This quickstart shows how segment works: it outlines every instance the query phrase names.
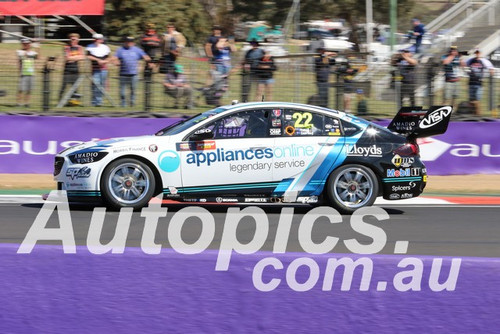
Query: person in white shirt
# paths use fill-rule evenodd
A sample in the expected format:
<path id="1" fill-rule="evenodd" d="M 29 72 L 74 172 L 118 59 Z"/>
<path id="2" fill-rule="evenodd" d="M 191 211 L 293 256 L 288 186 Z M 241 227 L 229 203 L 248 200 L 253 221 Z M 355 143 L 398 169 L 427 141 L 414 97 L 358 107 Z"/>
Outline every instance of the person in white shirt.
<path id="1" fill-rule="evenodd" d="M 23 38 L 21 41 L 22 45 L 22 49 L 16 51 L 19 62 L 19 81 L 17 101 L 18 106 L 25 106 L 29 107 L 29 104 L 31 93 L 34 87 L 35 79 L 35 60 L 38 58 L 39 54 L 37 51 L 33 50 L 31 44 L 31 40 L 27 38 Z"/>
<path id="2" fill-rule="evenodd" d="M 88 45 L 86 49 L 87 53 L 87 57 L 92 63 L 92 75 L 94 83 L 92 85 L 92 106 L 102 106 L 103 100 L 103 94 L 101 90 L 104 90 L 106 86 L 108 73 L 108 64 L 111 60 L 111 50 L 104 42 L 104 38 L 102 34 L 96 34 L 93 35 L 94 43 Z M 96 86 L 97 83 L 101 89 Z"/>

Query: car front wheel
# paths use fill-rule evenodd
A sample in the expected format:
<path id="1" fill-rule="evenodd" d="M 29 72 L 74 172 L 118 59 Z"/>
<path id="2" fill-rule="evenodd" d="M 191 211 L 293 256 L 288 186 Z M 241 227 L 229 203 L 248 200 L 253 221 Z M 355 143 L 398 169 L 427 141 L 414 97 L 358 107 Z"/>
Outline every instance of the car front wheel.
<path id="1" fill-rule="evenodd" d="M 331 205 L 342 213 L 352 213 L 359 208 L 372 205 L 378 195 L 378 183 L 377 178 L 373 171 L 365 166 L 352 164 L 340 167 L 331 174 L 328 180 L 327 187 L 327 197 Z"/>
<path id="2" fill-rule="evenodd" d="M 144 163 L 135 159 L 126 158 L 117 160 L 107 166 L 103 174 L 101 181 L 101 188 L 104 199 L 109 206 L 115 209 L 123 207 L 131 207 L 138 209 L 146 206 L 153 195 L 155 190 L 155 178 L 153 173 L 149 167 Z"/>

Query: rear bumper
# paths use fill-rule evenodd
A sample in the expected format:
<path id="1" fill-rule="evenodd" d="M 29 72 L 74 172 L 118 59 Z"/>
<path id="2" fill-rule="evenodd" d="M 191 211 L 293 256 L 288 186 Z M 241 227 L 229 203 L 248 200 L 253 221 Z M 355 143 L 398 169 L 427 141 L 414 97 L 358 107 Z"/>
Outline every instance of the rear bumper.
<path id="1" fill-rule="evenodd" d="M 382 182 L 383 198 L 389 200 L 407 199 L 409 198 L 418 197 L 423 191 L 427 182 L 427 172 L 425 166 L 422 162 L 418 161 L 410 167 L 397 169 L 391 168 L 385 170 L 385 177 L 382 178 Z"/>

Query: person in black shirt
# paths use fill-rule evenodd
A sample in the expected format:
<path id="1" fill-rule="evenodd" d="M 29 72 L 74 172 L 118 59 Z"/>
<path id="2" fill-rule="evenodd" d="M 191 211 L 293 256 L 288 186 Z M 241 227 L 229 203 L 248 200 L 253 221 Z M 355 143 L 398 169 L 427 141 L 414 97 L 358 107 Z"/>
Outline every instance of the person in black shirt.
<path id="1" fill-rule="evenodd" d="M 83 47 L 78 44 L 79 42 L 80 35 L 76 33 L 73 33 L 68 36 L 70 40 L 68 45 L 64 46 L 64 58 L 65 62 L 64 65 L 63 80 L 59 96 L 59 100 L 61 100 L 64 94 L 65 89 L 69 85 L 71 88 L 78 79 L 79 75 L 79 69 L 78 62 L 85 58 L 84 50 Z"/>
<path id="2" fill-rule="evenodd" d="M 474 105 L 475 114 L 478 115 L 480 114 L 480 102 L 482 94 L 482 81 L 487 69 L 492 77 L 494 74 L 494 68 L 490 61 L 486 59 L 481 57 L 480 50 L 476 49 L 474 52 L 475 56 L 466 61 L 466 65 L 469 69 L 469 98 L 470 102 Z"/>
<path id="3" fill-rule="evenodd" d="M 329 80 L 330 70 L 333 65 L 335 65 L 335 60 L 333 57 L 336 53 L 328 52 L 326 51 L 324 45 L 319 45 L 316 50 L 320 54 L 314 57 L 316 77 L 316 84 L 318 89 L 318 93 L 319 101 L 318 105 L 324 107 L 328 107 L 329 93 Z"/>
<path id="4" fill-rule="evenodd" d="M 146 28 L 145 32 L 140 39 L 140 43 L 141 47 L 152 60 L 159 56 L 160 50 L 161 41 L 161 37 L 157 33 L 155 29 L 155 25 L 152 23 L 148 23 L 145 28 Z"/>
<path id="5" fill-rule="evenodd" d="M 418 61 L 412 57 L 410 50 L 404 49 L 393 61 L 393 66 L 397 66 L 399 73 L 401 77 L 401 84 L 400 103 L 403 107 L 403 101 L 405 97 L 409 98 L 411 107 L 415 105 L 415 71 Z"/>
<path id="6" fill-rule="evenodd" d="M 272 101 L 272 84 L 274 83 L 273 74 L 277 69 L 273 59 L 267 51 L 265 51 L 264 55 L 258 62 L 257 69 L 257 73 L 258 83 L 255 97 L 256 101 L 264 101 L 264 96 L 266 101 Z M 263 95 L 265 90 L 265 95 Z"/>
<path id="7" fill-rule="evenodd" d="M 257 40 L 253 39 L 250 43 L 252 48 L 246 52 L 242 65 L 243 65 L 242 90 L 242 98 L 243 102 L 247 102 L 250 94 L 252 83 L 259 81 L 257 75 L 259 62 L 264 55 L 264 49 L 259 48 L 259 44 Z"/>
<path id="8" fill-rule="evenodd" d="M 215 59 L 218 54 L 219 50 L 218 52 L 217 44 L 220 38 L 222 38 L 222 30 L 220 26 L 216 25 L 212 28 L 213 33 L 207 40 L 205 46 L 205 52 L 210 61 L 214 61 L 214 57 Z"/>

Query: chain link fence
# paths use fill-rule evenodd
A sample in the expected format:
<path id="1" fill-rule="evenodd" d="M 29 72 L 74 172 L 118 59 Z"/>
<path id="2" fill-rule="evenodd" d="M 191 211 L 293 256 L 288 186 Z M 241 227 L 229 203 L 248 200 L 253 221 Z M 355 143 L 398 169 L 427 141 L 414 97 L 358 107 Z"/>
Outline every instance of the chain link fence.
<path id="1" fill-rule="evenodd" d="M 159 73 L 159 64 L 153 64 L 151 70 L 142 62 L 139 73 L 134 106 L 121 107 L 119 66 L 110 66 L 107 83 L 101 88 L 106 92 L 103 107 L 92 107 L 92 77 L 89 61 L 79 61 L 80 72 L 74 94 L 70 94 L 70 86 L 60 95 L 63 78 L 63 57 L 52 58 L 44 55 L 37 60 L 34 86 L 32 90 L 29 106 L 18 106 L 17 94 L 20 77 L 14 50 L 11 57 L 5 57 L 5 62 L 0 68 L 0 111 L 62 112 L 81 111 L 89 114 L 114 111 L 125 114 L 138 111 L 169 113 L 193 113 L 202 111 L 217 105 L 230 104 L 233 100 L 244 101 L 257 101 L 268 100 L 318 104 L 318 91 L 315 74 L 314 55 L 288 56 L 275 58 L 277 70 L 273 72 L 273 80 L 264 82 L 245 71 L 241 64 L 244 55 L 242 51 L 234 53 L 232 59 L 232 68 L 226 79 L 215 73 L 214 66 L 205 58 L 197 56 L 196 48 L 184 50 L 183 56 L 175 61 L 182 66 L 191 91 L 193 102 L 190 110 L 184 110 L 185 102 L 167 90 L 164 85 L 166 74 Z M 328 107 L 362 115 L 380 117 L 393 116 L 402 104 L 410 105 L 410 97 L 415 100 L 415 105 L 427 106 L 453 102 L 459 113 L 474 113 L 469 102 L 468 72 L 466 68 L 461 69 L 459 75 L 460 79 L 456 84 L 457 95 L 454 101 L 444 100 L 445 88 L 443 67 L 439 61 L 425 56 L 420 58 L 414 74 L 414 81 L 410 88 L 402 82 L 398 68 L 386 63 L 367 64 L 363 59 L 348 59 L 349 66 L 358 71 L 353 75 L 345 74 L 346 58 L 337 61 L 337 65 L 332 66 L 328 87 Z M 480 116 L 498 118 L 497 110 L 500 103 L 500 71 L 495 68 L 495 75 L 484 77 L 480 105 Z M 259 82 L 263 85 L 259 91 Z"/>

